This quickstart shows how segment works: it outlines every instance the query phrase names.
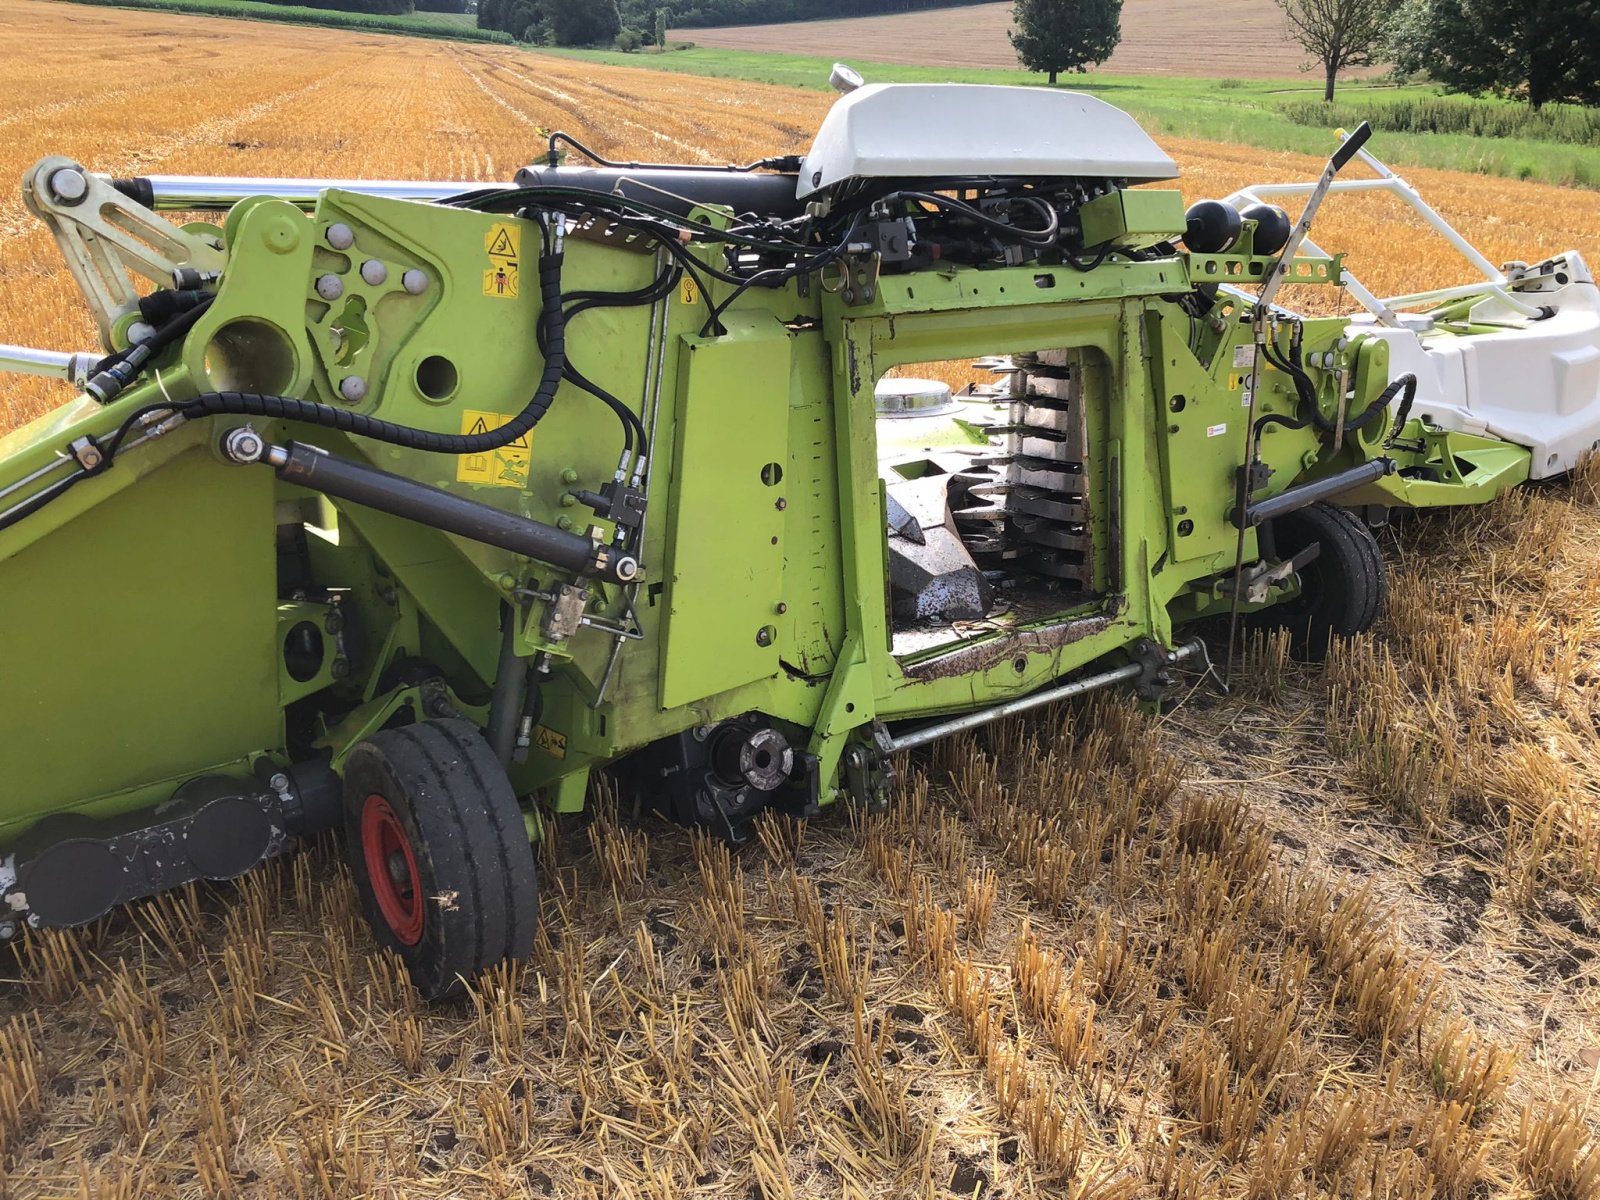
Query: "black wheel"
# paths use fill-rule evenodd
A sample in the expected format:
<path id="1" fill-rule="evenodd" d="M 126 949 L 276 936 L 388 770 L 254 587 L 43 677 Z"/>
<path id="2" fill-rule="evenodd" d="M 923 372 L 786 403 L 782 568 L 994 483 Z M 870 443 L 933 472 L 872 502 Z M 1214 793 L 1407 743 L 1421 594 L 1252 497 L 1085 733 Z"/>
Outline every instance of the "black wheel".
<path id="1" fill-rule="evenodd" d="M 1300 595 L 1257 614 L 1256 628 L 1288 630 L 1292 655 L 1303 661 L 1323 661 L 1334 638 L 1347 638 L 1368 630 L 1380 614 L 1385 594 L 1385 571 L 1379 548 L 1370 530 L 1350 511 L 1321 502 L 1274 519 L 1271 530 L 1272 548 L 1278 561 L 1287 560 L 1314 543 L 1320 543 L 1319 554 L 1299 572 Z"/>
<path id="2" fill-rule="evenodd" d="M 353 747 L 344 769 L 344 807 L 348 856 L 364 910 L 379 943 L 396 951 L 405 962 L 413 982 L 426 999 L 435 1000 L 459 991 L 463 981 L 505 959 L 524 959 L 532 950 L 538 913 L 535 863 L 522 814 L 508 779 L 477 728 L 463 719 L 434 720 L 380 732 Z"/>

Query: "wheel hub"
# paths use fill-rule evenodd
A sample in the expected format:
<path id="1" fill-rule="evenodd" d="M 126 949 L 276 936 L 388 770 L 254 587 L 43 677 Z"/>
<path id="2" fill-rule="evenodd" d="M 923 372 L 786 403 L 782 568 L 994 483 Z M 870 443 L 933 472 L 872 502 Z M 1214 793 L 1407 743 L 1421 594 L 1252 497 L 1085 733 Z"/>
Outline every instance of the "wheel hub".
<path id="1" fill-rule="evenodd" d="M 425 917 L 419 872 L 406 830 L 386 798 L 376 793 L 368 795 L 363 807 L 361 821 L 362 852 L 373 894 L 383 919 L 396 939 L 406 946 L 416 945 L 421 939 Z"/>

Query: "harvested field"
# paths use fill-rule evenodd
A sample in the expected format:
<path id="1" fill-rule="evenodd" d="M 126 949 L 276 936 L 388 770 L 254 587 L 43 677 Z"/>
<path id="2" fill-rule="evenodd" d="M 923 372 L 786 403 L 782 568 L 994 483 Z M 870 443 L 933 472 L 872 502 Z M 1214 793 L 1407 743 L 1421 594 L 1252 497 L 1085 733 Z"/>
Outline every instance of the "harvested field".
<path id="1" fill-rule="evenodd" d="M 1157 719 L 1110 698 L 987 729 L 909 761 L 887 814 L 831 812 L 808 828 L 776 820 L 743 853 L 599 804 L 594 821 L 561 823 L 543 848 L 544 930 L 532 963 L 487 979 L 459 1006 L 425 1010 L 364 931 L 337 846 L 325 844 L 231 885 L 186 891 L 133 907 L 83 931 L 30 938 L 0 989 L 0 1194 L 19 1197 L 984 1197 L 1598 1200 L 1595 1096 L 1600 1069 L 1600 473 L 1384 533 L 1394 598 L 1380 630 L 1316 670 L 1286 665 L 1281 644 L 1259 644 L 1233 697 L 1196 685 Z M 0 179 L 55 151 L 105 170 L 501 179 L 534 153 L 540 129 L 564 126 L 607 153 L 717 161 L 802 147 L 826 96 L 589 65 L 504 50 L 9 0 L 0 34 Z M 1412 179 L 1495 260 L 1600 245 L 1600 195 L 1419 171 Z M 12 195 L 0 197 L 0 340 L 86 348 L 92 334 L 54 249 Z M 1341 207 L 1318 230 L 1382 291 L 1451 280 L 1455 266 L 1392 215 Z M 1309 159 L 1172 141 L 1190 197 L 1314 169 Z M 42 411 L 59 395 L 6 380 L 0 430 Z M 49 70 L 37 47 L 60 43 L 100 70 Z"/>
<path id="2" fill-rule="evenodd" d="M 673 37 L 709 47 L 939 66 L 1016 68 L 1018 62 L 1008 39 L 1012 6 L 1011 2 L 974 5 L 934 11 L 779 24 L 675 30 Z M 1101 69 L 1113 73 L 1253 79 L 1296 78 L 1307 56 L 1288 35 L 1280 12 L 1265 0 L 1124 0 L 1121 44 Z M 1351 76 L 1371 73 L 1360 69 Z"/>

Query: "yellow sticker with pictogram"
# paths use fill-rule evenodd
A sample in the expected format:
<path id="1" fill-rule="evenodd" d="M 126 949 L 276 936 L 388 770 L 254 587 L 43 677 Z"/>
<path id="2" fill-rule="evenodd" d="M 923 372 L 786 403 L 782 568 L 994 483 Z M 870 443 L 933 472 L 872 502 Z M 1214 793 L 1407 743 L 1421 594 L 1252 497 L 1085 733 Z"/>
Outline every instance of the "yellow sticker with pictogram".
<path id="1" fill-rule="evenodd" d="M 685 273 L 682 277 L 680 288 L 680 300 L 683 305 L 691 306 L 697 303 L 699 298 L 699 289 L 694 280 L 689 274 Z"/>
<path id="2" fill-rule="evenodd" d="M 504 446 L 476 454 L 458 455 L 457 481 L 464 483 L 491 486 L 526 488 L 529 476 L 531 453 L 528 434 Z M 461 432 L 465 435 L 483 434 L 500 427 L 512 419 L 510 415 L 466 409 L 462 415 Z"/>
<path id="3" fill-rule="evenodd" d="M 492 298 L 515 299 L 519 296 L 519 276 L 521 229 L 517 225 L 506 222 L 495 222 L 486 232 L 484 241 L 485 251 L 489 264 L 483 273 L 482 295 Z"/>
<path id="4" fill-rule="evenodd" d="M 567 753 L 567 735 L 539 724 L 533 731 L 534 744 L 543 752 L 555 758 L 565 758 Z"/>

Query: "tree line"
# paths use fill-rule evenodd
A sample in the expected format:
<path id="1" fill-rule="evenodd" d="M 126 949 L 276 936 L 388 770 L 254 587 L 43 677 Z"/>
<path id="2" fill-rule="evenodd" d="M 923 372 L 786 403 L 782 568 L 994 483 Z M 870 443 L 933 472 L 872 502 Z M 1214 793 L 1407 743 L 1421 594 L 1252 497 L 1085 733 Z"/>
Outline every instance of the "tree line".
<path id="1" fill-rule="evenodd" d="M 1423 75 L 1453 92 L 1498 95 L 1528 101 L 1536 110 L 1549 102 L 1600 105 L 1600 0 L 1401 0 L 1397 7 L 1393 0 L 1276 0 L 1292 36 L 1323 71 L 1326 101 L 1333 101 L 1338 74 L 1349 69 L 1390 62 L 1401 75 Z M 1015 0 L 1011 40 L 1025 69 L 1046 73 L 1053 85 L 1061 72 L 1082 71 L 1106 61 L 1120 40 L 1121 0 Z"/>
<path id="2" fill-rule="evenodd" d="M 338 11 L 384 15 L 401 15 L 416 12 L 464 13 L 470 12 L 470 0 L 263 0 L 267 3 L 296 6 Z"/>

